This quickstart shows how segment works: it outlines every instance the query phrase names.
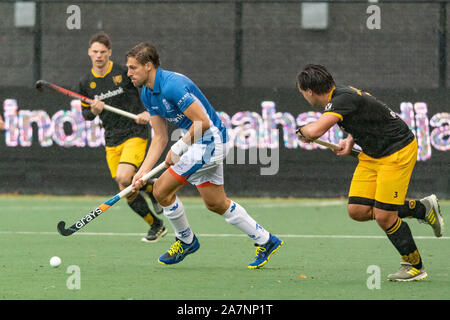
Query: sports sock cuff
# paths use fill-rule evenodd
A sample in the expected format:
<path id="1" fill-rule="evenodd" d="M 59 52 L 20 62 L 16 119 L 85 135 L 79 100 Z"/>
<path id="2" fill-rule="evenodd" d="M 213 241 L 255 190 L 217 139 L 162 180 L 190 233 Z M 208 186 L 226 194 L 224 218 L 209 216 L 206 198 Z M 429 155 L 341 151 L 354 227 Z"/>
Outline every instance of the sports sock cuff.
<path id="1" fill-rule="evenodd" d="M 397 219 L 393 225 L 387 229 L 386 228 L 386 233 L 389 235 L 391 235 L 395 233 L 400 227 L 402 223 L 402 219 L 398 218 Z"/>
<path id="2" fill-rule="evenodd" d="M 234 226 L 249 236 L 256 244 L 261 245 L 267 243 L 270 237 L 270 234 L 250 216 L 244 208 L 237 203 L 231 200 L 230 208 L 222 215 L 225 218 L 226 222 Z"/>
<path id="3" fill-rule="evenodd" d="M 180 216 L 184 214 L 184 208 L 182 203 L 176 195 L 176 197 L 175 202 L 168 206 L 162 206 L 164 214 L 168 219 L 176 219 L 180 217 Z"/>
<path id="4" fill-rule="evenodd" d="M 423 266 L 421 257 L 417 249 L 412 252 L 412 253 L 405 255 L 402 256 L 402 261 L 405 262 L 411 263 L 416 269 L 421 269 L 422 267 Z"/>
<path id="5" fill-rule="evenodd" d="M 147 184 L 142 187 L 141 187 L 140 191 L 143 191 L 147 193 L 151 193 L 153 189 L 153 184 L 151 184 L 147 183 Z"/>
<path id="6" fill-rule="evenodd" d="M 425 218 L 426 208 L 420 201 L 421 200 L 409 200 L 405 201 L 404 205 L 399 207 L 398 212 L 399 217 L 403 218 L 410 217 L 419 219 L 423 219 Z"/>
<path id="7" fill-rule="evenodd" d="M 240 222 L 241 221 L 241 217 L 239 213 L 239 210 L 235 210 L 239 207 L 237 206 L 241 207 L 238 204 L 232 201 L 231 200 L 230 206 L 226 212 L 222 215 L 228 223 L 232 224 L 236 224 Z"/>
<path id="8" fill-rule="evenodd" d="M 153 226 L 153 223 L 158 219 L 150 214 L 147 214 L 147 215 L 142 218 L 151 226 L 152 224 Z"/>

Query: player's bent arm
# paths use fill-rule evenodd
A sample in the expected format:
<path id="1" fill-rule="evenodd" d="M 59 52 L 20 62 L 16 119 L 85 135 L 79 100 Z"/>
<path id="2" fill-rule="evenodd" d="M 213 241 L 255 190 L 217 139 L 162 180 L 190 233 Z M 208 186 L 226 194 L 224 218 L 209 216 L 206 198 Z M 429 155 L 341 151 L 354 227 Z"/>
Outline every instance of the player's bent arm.
<path id="1" fill-rule="evenodd" d="M 204 132 L 210 128 L 210 122 L 208 116 L 204 112 L 202 108 L 197 101 L 195 101 L 185 109 L 183 113 L 188 118 L 193 122 L 189 129 L 183 137 L 174 144 L 172 146 L 170 151 L 166 157 L 166 164 L 170 165 L 174 164 L 181 155 L 186 152 L 190 145 L 192 145 L 194 142 L 202 137 Z M 177 155 L 173 159 L 172 154 Z"/>
<path id="2" fill-rule="evenodd" d="M 313 122 L 301 127 L 301 135 L 305 138 L 309 140 L 314 140 L 319 138 L 323 135 L 341 119 L 337 116 L 332 114 L 323 114 L 317 121 Z"/>
<path id="3" fill-rule="evenodd" d="M 104 102 L 95 99 L 91 105 L 89 105 L 85 106 L 83 103 L 82 108 L 82 114 L 85 120 L 90 121 L 94 120 L 96 116 L 102 112 L 104 106 Z"/>
<path id="4" fill-rule="evenodd" d="M 151 143 L 146 156 L 140 168 L 136 174 L 133 178 L 132 184 L 136 186 L 136 183 L 141 177 L 152 169 L 163 153 L 168 142 L 168 134 L 167 121 L 159 115 L 150 117 L 154 134 L 152 138 Z"/>
<path id="5" fill-rule="evenodd" d="M 85 103 L 81 101 L 82 110 L 82 114 L 83 118 L 87 121 L 91 121 L 95 119 L 96 115 L 91 112 L 90 105 Z M 84 96 L 88 96 L 87 92 L 83 89 L 83 83 L 80 81 L 76 87 L 74 89 L 75 92 L 80 94 Z"/>
<path id="6" fill-rule="evenodd" d="M 208 117 L 205 113 L 202 108 L 197 101 L 194 101 L 189 107 L 185 109 L 184 113 L 186 117 L 190 119 L 193 123 L 186 134 L 183 137 L 183 141 L 190 146 L 193 142 L 202 137 L 204 132 L 210 128 L 210 122 Z"/>

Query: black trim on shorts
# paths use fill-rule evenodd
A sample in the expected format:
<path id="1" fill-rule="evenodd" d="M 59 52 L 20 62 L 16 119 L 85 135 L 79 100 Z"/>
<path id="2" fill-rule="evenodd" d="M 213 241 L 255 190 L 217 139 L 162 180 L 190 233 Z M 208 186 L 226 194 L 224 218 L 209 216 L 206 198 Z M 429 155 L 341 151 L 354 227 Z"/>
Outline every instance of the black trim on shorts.
<path id="1" fill-rule="evenodd" d="M 134 166 L 137 170 L 138 168 L 135 164 L 127 162 L 119 162 L 119 164 L 128 164 Z"/>
<path id="2" fill-rule="evenodd" d="M 388 211 L 398 211 L 398 210 L 401 205 L 393 204 L 389 204 L 377 201 L 376 200 L 362 197 L 349 197 L 348 202 L 348 204 L 354 204 L 365 205 Z"/>
<path id="3" fill-rule="evenodd" d="M 389 204 L 377 201 L 375 201 L 375 203 L 374 207 L 376 207 L 376 208 L 388 211 L 398 211 L 401 205 L 393 204 Z"/>
<path id="4" fill-rule="evenodd" d="M 353 196 L 348 198 L 348 204 L 354 204 L 365 205 L 373 207 L 375 203 L 375 201 L 376 200 L 362 197 L 357 197 Z"/>

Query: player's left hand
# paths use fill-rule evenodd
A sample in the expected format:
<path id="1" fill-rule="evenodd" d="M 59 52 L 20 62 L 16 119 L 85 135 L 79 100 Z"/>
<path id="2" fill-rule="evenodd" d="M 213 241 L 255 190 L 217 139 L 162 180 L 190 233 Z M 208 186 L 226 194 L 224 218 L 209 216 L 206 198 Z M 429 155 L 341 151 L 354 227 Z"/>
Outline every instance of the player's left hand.
<path id="1" fill-rule="evenodd" d="M 150 120 L 150 116 L 149 112 L 145 111 L 144 112 L 137 114 L 137 116 L 136 123 L 139 124 L 144 125 L 149 124 Z"/>
<path id="2" fill-rule="evenodd" d="M 105 103 L 103 101 L 96 99 L 94 99 L 90 105 L 91 111 L 94 115 L 98 115 L 103 111 Z"/>

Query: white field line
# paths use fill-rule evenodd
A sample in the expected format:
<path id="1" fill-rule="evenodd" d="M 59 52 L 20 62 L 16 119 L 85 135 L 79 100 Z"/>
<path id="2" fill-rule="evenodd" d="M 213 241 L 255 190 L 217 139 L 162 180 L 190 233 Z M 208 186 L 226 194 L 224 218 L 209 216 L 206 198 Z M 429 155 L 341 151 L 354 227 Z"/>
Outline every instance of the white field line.
<path id="1" fill-rule="evenodd" d="M 289 234 L 276 234 L 281 238 L 308 238 L 341 239 L 386 239 L 386 236 L 380 235 L 311 235 Z M 75 234 L 78 236 L 130 236 L 137 237 L 147 235 L 144 233 L 126 233 L 104 232 L 79 232 Z M 46 232 L 24 231 L 0 231 L 0 235 L 59 235 L 57 231 L 53 232 Z M 244 234 L 201 234 L 195 234 L 200 237 L 249 237 Z M 449 240 L 450 237 L 444 237 L 438 238 L 431 236 L 414 236 L 415 239 L 424 239 L 428 240 L 432 239 L 441 240 Z M 176 235 L 174 234 L 167 234 L 173 237 Z"/>

